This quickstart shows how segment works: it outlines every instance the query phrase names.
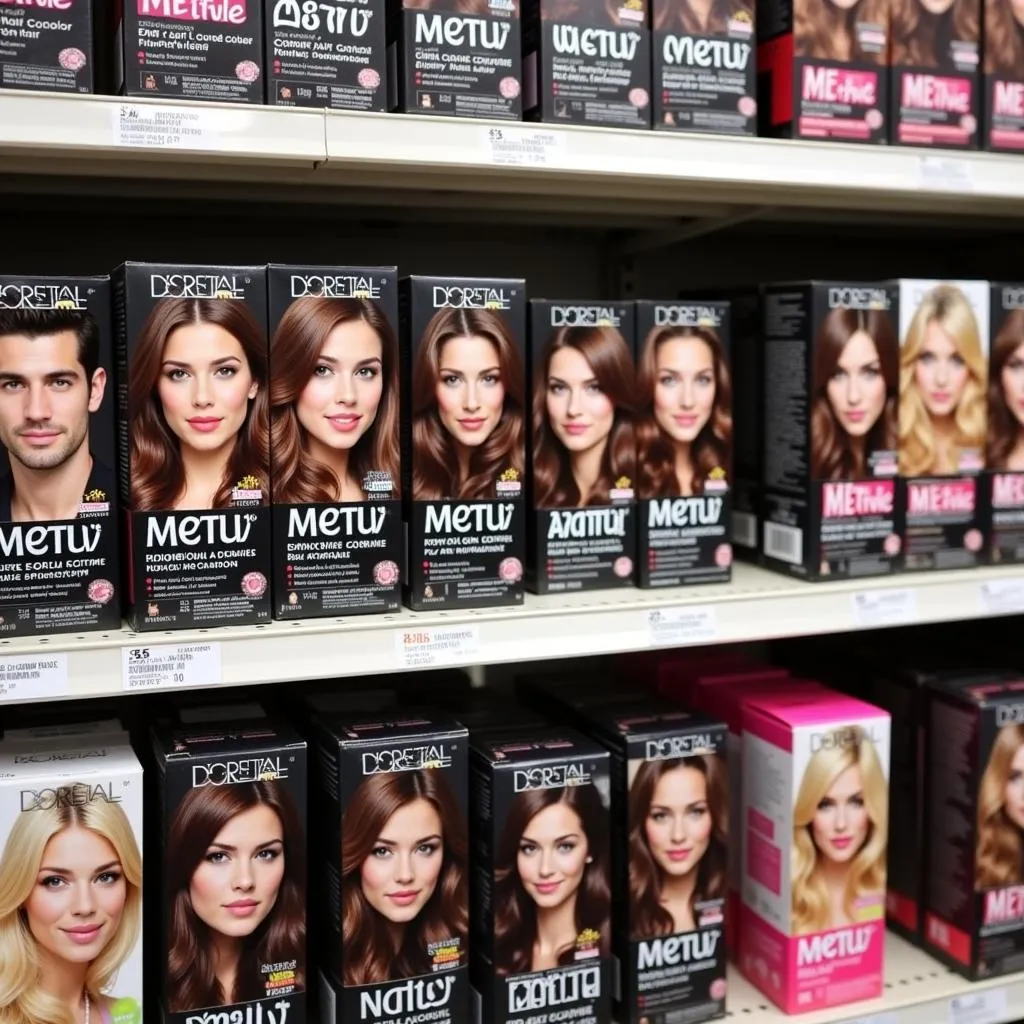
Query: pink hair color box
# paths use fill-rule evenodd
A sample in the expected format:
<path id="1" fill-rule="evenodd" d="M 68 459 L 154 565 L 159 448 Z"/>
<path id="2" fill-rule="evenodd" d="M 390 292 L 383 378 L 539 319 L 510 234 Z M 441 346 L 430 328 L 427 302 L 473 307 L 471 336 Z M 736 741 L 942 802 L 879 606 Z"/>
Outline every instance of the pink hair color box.
<path id="1" fill-rule="evenodd" d="M 753 983 L 787 1013 L 811 1011 L 877 997 L 883 990 L 890 715 L 866 703 L 824 690 L 811 701 L 765 696 L 748 700 L 743 709 L 743 834 L 742 844 L 741 969 Z"/>

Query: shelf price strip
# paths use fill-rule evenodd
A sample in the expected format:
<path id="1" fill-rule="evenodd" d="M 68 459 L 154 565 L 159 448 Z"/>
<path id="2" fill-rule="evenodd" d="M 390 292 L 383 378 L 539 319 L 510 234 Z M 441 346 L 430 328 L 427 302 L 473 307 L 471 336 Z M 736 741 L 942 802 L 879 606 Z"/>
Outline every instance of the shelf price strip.
<path id="1" fill-rule="evenodd" d="M 948 1013 L 949 1024 L 1002 1024 L 1017 1017 L 1017 1013 L 1010 1014 L 1008 1008 L 1007 991 L 1005 987 L 996 987 L 953 997 L 949 1000 Z"/>
<path id="2" fill-rule="evenodd" d="M 435 667 L 465 662 L 479 651 L 479 633 L 477 626 L 462 626 L 422 628 L 395 631 L 396 652 L 400 668 Z"/>
<path id="3" fill-rule="evenodd" d="M 855 625 L 859 628 L 872 628 L 914 623 L 917 619 L 916 589 L 912 588 L 880 588 L 873 590 L 861 591 L 852 595 L 852 614 Z"/>
<path id="4" fill-rule="evenodd" d="M 0 701 L 43 699 L 64 696 L 68 694 L 68 664 L 67 655 L 63 653 L 48 654 L 44 655 L 10 656 L 0 657 Z"/>
<path id="5" fill-rule="evenodd" d="M 646 619 L 647 624 L 648 644 L 653 647 L 668 646 L 676 646 L 714 641 L 718 636 L 717 609 L 712 605 L 700 605 L 654 609 L 648 612 Z"/>
<path id="6" fill-rule="evenodd" d="M 134 692 L 164 688 L 194 688 L 217 685 L 222 682 L 221 643 L 161 644 L 122 648 L 122 674 L 124 690 Z"/>

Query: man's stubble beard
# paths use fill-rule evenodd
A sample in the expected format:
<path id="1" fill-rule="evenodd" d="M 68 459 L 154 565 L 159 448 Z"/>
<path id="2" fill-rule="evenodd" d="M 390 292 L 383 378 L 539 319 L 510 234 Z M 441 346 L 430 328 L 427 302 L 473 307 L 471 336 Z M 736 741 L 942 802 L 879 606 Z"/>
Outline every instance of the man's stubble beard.
<path id="1" fill-rule="evenodd" d="M 30 449 L 26 450 L 20 446 L 20 439 L 15 435 L 16 446 L 12 446 L 8 437 L 1 438 L 11 458 L 18 462 L 27 469 L 37 471 L 54 470 L 65 464 L 77 453 L 88 438 L 89 422 L 87 417 L 78 433 L 63 435 L 64 442 L 58 450 L 36 452 Z"/>

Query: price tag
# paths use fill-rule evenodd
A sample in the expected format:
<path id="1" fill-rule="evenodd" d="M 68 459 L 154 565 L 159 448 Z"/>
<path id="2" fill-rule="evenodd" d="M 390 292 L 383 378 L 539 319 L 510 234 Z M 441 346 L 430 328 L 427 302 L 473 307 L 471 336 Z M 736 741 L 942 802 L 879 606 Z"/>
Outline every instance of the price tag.
<path id="1" fill-rule="evenodd" d="M 948 192 L 972 192 L 974 187 L 970 163 L 962 158 L 929 155 L 919 157 L 918 176 L 920 187 Z"/>
<path id="2" fill-rule="evenodd" d="M 716 639 L 718 634 L 717 609 L 711 605 L 651 610 L 647 614 L 648 641 L 650 646 L 675 646 L 708 641 Z"/>
<path id="3" fill-rule="evenodd" d="M 215 150 L 221 148 L 221 135 L 216 117 L 223 112 L 191 108 L 186 106 L 135 104 L 123 103 L 111 108 L 113 145 L 131 147 L 198 150 Z"/>
<path id="4" fill-rule="evenodd" d="M 125 690 L 134 691 L 158 689 L 162 687 L 189 688 L 217 685 L 222 682 L 221 644 L 214 643 L 166 644 L 130 647 L 122 649 L 123 686 Z"/>
<path id="5" fill-rule="evenodd" d="M 483 147 L 486 159 L 497 165 L 512 166 L 546 167 L 556 165 L 566 154 L 566 141 L 563 133 L 552 129 L 503 126 L 483 129 Z"/>
<path id="6" fill-rule="evenodd" d="M 1000 1024 L 1017 1015 L 1007 1013 L 1007 992 L 1004 986 L 952 997 L 949 1002 L 949 1024 Z"/>
<path id="7" fill-rule="evenodd" d="M 0 658 L 0 700 L 44 699 L 65 696 L 68 692 L 68 666 L 66 653 L 59 653 L 42 656 L 7 656 Z"/>
<path id="8" fill-rule="evenodd" d="M 857 592 L 852 595 L 852 608 L 854 621 L 858 627 L 867 628 L 900 625 L 914 622 L 917 618 L 916 597 L 916 590 L 912 588 L 888 588 Z"/>
<path id="9" fill-rule="evenodd" d="M 868 1016 L 853 1018 L 843 1022 L 843 1024 L 898 1024 L 899 1016 L 895 1013 L 888 1012 Z"/>
<path id="10" fill-rule="evenodd" d="M 395 635 L 396 651 L 400 666 L 410 668 L 441 666 L 463 661 L 479 651 L 479 635 L 477 626 L 457 626 L 398 630 Z"/>
<path id="11" fill-rule="evenodd" d="M 993 615 L 1015 614 L 1024 611 L 1024 578 L 1009 578 L 981 582 L 980 591 L 982 609 L 986 614 Z"/>

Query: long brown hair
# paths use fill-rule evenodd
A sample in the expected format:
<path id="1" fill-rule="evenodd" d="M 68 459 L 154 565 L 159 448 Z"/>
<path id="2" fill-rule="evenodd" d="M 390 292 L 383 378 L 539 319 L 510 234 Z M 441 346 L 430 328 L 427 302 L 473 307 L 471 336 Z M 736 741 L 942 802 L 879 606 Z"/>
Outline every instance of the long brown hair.
<path id="1" fill-rule="evenodd" d="M 497 498 L 496 486 L 501 475 L 512 469 L 522 481 L 525 469 L 524 410 L 524 372 L 521 354 L 504 318 L 495 310 L 442 308 L 434 315 L 424 331 L 415 360 L 412 385 L 412 484 L 414 500 Z M 468 477 L 460 478 L 458 454 L 453 440 L 439 419 L 436 394 L 443 345 L 453 337 L 479 336 L 489 340 L 496 350 L 505 397 L 501 419 L 487 440 L 471 453 Z"/>
<path id="2" fill-rule="evenodd" d="M 1005 811 L 1005 787 L 1010 774 L 1013 758 L 1024 743 L 1024 726 L 1017 723 L 1001 727 L 997 734 L 979 788 L 977 807 L 977 839 L 975 888 L 980 889 L 1021 883 L 1024 864 L 1024 843 L 1021 829 L 1010 820 Z"/>
<path id="3" fill-rule="evenodd" d="M 701 772 L 705 779 L 708 806 L 712 824 L 709 846 L 698 866 L 696 883 L 690 899 L 691 912 L 697 903 L 724 898 L 727 884 L 728 842 L 728 775 L 722 758 L 714 753 L 691 757 L 644 762 L 638 769 L 629 791 L 628 832 L 630 899 L 631 912 L 630 935 L 635 939 L 671 934 L 675 931 L 673 916 L 661 903 L 660 869 L 654 860 L 646 839 L 646 823 L 657 784 L 663 775 L 677 768 L 690 768 Z"/>
<path id="4" fill-rule="evenodd" d="M 676 0 L 672 3 L 660 3 L 655 6 L 653 25 L 654 30 L 673 32 L 684 34 L 722 34 L 726 32 L 730 21 L 736 18 L 737 14 L 746 14 L 748 23 L 753 26 L 754 5 L 752 0 L 713 0 L 706 25 L 695 14 L 688 0 Z"/>
<path id="5" fill-rule="evenodd" d="M 1007 362 L 1024 341 L 1024 310 L 1013 311 L 1006 317 L 994 342 L 990 362 L 991 366 L 988 389 L 988 424 L 986 465 L 993 470 L 1006 469 L 1007 461 L 1017 442 L 1022 430 L 1021 424 L 1008 407 L 1002 384 L 1002 373 Z"/>
<path id="6" fill-rule="evenodd" d="M 609 833 L 609 812 L 593 784 L 558 788 L 527 790 L 517 795 L 510 806 L 498 845 L 494 876 L 494 902 L 495 968 L 499 974 L 508 975 L 530 972 L 537 929 L 535 901 L 524 890 L 518 871 L 517 862 L 521 839 L 533 818 L 548 807 L 562 802 L 577 815 L 587 840 L 590 863 L 586 864 L 575 904 L 577 934 L 587 931 L 595 933 L 601 957 L 609 955 L 611 934 L 610 915 L 611 907 Z M 575 947 L 571 946 L 560 953 L 558 964 L 573 963 Z"/>
<path id="7" fill-rule="evenodd" d="M 856 29 L 858 24 L 876 25 L 886 34 L 889 27 L 889 0 L 859 0 L 852 8 L 842 9 L 830 0 L 803 0 L 794 6 L 794 31 L 796 55 L 819 60 L 835 60 L 886 65 L 888 49 L 886 45 L 879 46 L 875 52 L 863 48 L 858 40 Z M 848 41 L 848 48 L 840 48 L 837 42 L 842 39 Z"/>
<path id="8" fill-rule="evenodd" d="M 664 326 L 651 329 L 640 353 L 637 377 L 637 400 L 639 411 L 636 429 L 637 466 L 639 475 L 638 496 L 642 498 L 679 496 L 680 488 L 675 469 L 675 446 L 673 440 L 663 433 L 654 416 L 654 398 L 657 381 L 657 356 L 660 346 L 668 341 L 694 339 L 705 343 L 712 353 L 715 382 L 714 404 L 709 419 L 691 444 L 693 471 L 692 492 L 702 494 L 709 473 L 717 468 L 725 472 L 724 482 L 731 479 L 732 427 L 732 392 L 731 379 L 718 334 L 709 327 Z"/>
<path id="9" fill-rule="evenodd" d="M 923 7 L 921 0 L 893 0 L 891 7 L 891 27 L 892 65 L 937 68 L 949 60 L 950 44 L 954 41 L 978 42 L 979 33 L 979 7 L 973 0 L 954 0 L 951 8 L 940 15 L 933 15 Z"/>
<path id="10" fill-rule="evenodd" d="M 367 777 L 348 803 L 342 821 L 341 857 L 342 861 L 341 906 L 344 959 L 342 970 L 344 985 L 364 985 L 432 973 L 433 959 L 428 949 L 429 945 L 458 939 L 459 963 L 466 963 L 468 934 L 468 845 L 466 815 L 452 792 L 443 769 L 420 769 L 415 771 L 383 773 Z M 404 926 L 401 947 L 396 951 L 387 923 L 367 902 L 361 887 L 361 867 L 371 854 L 388 820 L 398 809 L 420 798 L 432 803 L 442 822 L 443 862 L 436 888 L 415 921 Z"/>
<path id="11" fill-rule="evenodd" d="M 274 963 L 296 961 L 296 986 L 305 986 L 306 928 L 306 846 L 303 826 L 286 789 L 274 780 L 190 789 L 177 808 L 166 844 L 165 870 L 170 921 L 168 962 L 166 977 L 168 1007 L 171 1012 L 181 1013 L 200 1008 L 266 998 L 268 994 L 263 967 Z M 242 940 L 242 951 L 233 993 L 224 993 L 217 979 L 213 946 L 209 927 L 195 914 L 190 895 L 191 878 L 221 829 L 234 817 L 258 806 L 268 806 L 280 820 L 284 845 L 284 874 L 275 905 L 254 933 Z"/>
<path id="12" fill-rule="evenodd" d="M 984 68 L 986 74 L 999 75 L 1018 80 L 1024 76 L 1024 29 L 1013 13 L 1009 0 L 985 0 L 984 14 L 985 24 Z"/>
<path id="13" fill-rule="evenodd" d="M 868 476 L 869 454 L 878 451 L 896 451 L 898 434 L 899 373 L 899 346 L 893 323 L 888 313 L 881 310 L 856 310 L 845 307 L 835 307 L 822 320 L 815 343 L 813 371 L 813 401 L 811 414 L 812 478 L 821 480 L 860 479 Z M 837 420 L 827 393 L 828 384 L 849 341 L 858 331 L 867 334 L 875 345 L 886 392 L 885 402 L 880 415 L 865 437 L 862 450 L 851 445 L 849 436 Z"/>
<path id="14" fill-rule="evenodd" d="M 351 450 L 348 464 L 352 477 L 363 487 L 368 474 L 373 471 L 390 476 L 392 487 L 387 497 L 400 497 L 398 362 L 398 346 L 393 329 L 380 308 L 368 298 L 303 297 L 292 303 L 282 318 L 271 342 L 273 372 L 270 393 L 270 408 L 274 501 L 281 504 L 337 502 L 341 484 L 332 470 L 309 455 L 306 432 L 299 421 L 295 404 L 312 377 L 328 335 L 339 325 L 362 320 L 378 335 L 382 350 L 382 394 L 375 420 Z"/>
<path id="15" fill-rule="evenodd" d="M 547 417 L 548 378 L 551 360 L 559 349 L 570 348 L 580 353 L 588 363 L 601 389 L 615 408 L 613 425 L 605 446 L 600 475 L 587 500 L 586 505 L 604 505 L 610 502 L 609 493 L 623 477 L 632 484 L 635 478 L 636 454 L 634 431 L 635 399 L 634 368 L 629 349 L 619 331 L 614 326 L 562 326 L 551 335 L 536 368 L 533 381 L 533 469 L 534 505 L 539 508 L 575 507 L 581 503 L 581 494 L 572 474 L 568 453 L 553 432 Z"/>
<path id="16" fill-rule="evenodd" d="M 245 422 L 239 432 L 222 481 L 213 501 L 213 508 L 231 507 L 232 491 L 245 476 L 256 477 L 265 504 L 269 503 L 268 357 L 265 334 L 246 302 L 236 300 L 175 298 L 158 301 L 140 331 L 138 343 L 131 356 L 128 384 L 128 403 L 130 446 L 131 503 L 136 512 L 171 508 L 187 486 L 178 439 L 167 424 L 157 390 L 167 340 L 177 328 L 195 324 L 212 324 L 224 329 L 238 340 L 258 391 L 249 404 Z"/>

